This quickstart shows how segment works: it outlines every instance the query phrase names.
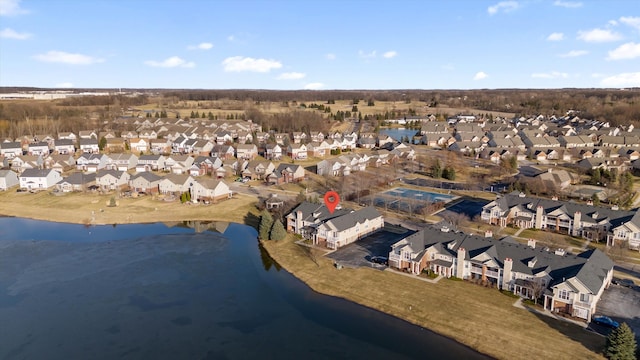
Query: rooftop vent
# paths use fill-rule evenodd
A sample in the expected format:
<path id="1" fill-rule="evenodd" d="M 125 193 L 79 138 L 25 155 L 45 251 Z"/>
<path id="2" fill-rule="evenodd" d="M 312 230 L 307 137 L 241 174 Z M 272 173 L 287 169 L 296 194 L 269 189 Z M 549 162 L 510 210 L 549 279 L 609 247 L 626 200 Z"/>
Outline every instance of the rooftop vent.
<path id="1" fill-rule="evenodd" d="M 555 255 L 564 256 L 566 253 L 565 249 L 563 249 L 559 248 L 555 250 Z"/>

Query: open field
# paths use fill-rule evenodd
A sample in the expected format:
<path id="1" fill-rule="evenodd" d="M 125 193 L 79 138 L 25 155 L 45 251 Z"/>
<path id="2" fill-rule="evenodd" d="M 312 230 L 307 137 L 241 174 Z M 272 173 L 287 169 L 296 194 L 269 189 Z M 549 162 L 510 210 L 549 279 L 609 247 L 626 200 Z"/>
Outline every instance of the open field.
<path id="1" fill-rule="evenodd" d="M 118 207 L 107 207 L 112 195 L 101 195 L 89 193 L 72 193 L 59 196 L 55 196 L 48 192 L 41 192 L 36 194 L 26 193 L 18 193 L 14 191 L 0 192 L 0 215 L 22 217 L 43 220 L 87 224 L 113 224 L 159 222 L 191 220 L 213 220 L 243 223 L 248 213 L 257 213 L 254 205 L 257 199 L 255 197 L 243 194 L 234 194 L 233 198 L 214 204 L 207 205 L 187 204 L 181 204 L 178 200 L 171 202 L 155 200 L 150 196 L 117 199 Z"/>
<path id="2" fill-rule="evenodd" d="M 389 271 L 382 272 L 366 268 L 337 270 L 329 260 L 294 243 L 294 237 L 290 236 L 281 242 L 264 242 L 264 246 L 277 262 L 318 292 L 341 297 L 404 319 L 452 338 L 482 352 L 501 359 L 523 358 L 523 354 L 536 358 L 575 359 L 593 359 L 600 358 L 605 339 L 576 325 L 544 317 L 539 317 L 530 312 L 513 306 L 515 299 L 500 292 L 461 281 L 443 279 L 435 284 L 424 282 Z"/>

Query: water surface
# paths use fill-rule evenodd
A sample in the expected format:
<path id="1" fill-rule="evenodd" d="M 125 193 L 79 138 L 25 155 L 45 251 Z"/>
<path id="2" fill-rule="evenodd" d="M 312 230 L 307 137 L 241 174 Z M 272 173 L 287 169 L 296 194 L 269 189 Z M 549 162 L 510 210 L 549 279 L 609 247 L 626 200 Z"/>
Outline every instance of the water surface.
<path id="1" fill-rule="evenodd" d="M 315 293 L 276 264 L 258 246 L 255 230 L 244 225 L 220 223 L 198 224 L 199 233 L 188 227 L 196 224 L 150 224 L 89 227 L 12 218 L 0 218 L 0 359 L 285 359 L 303 357 L 307 359 L 367 359 L 376 358 L 469 359 L 485 357 L 453 341 L 398 319 L 344 300 Z"/>

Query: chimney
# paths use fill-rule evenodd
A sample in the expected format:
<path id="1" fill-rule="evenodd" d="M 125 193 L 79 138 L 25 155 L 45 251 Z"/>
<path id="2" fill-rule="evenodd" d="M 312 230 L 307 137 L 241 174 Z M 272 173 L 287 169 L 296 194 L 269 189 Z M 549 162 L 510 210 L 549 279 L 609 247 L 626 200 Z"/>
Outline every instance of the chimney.
<path id="1" fill-rule="evenodd" d="M 572 229 L 572 236 L 580 236 L 581 227 L 581 212 L 577 211 L 574 214 L 573 224 Z"/>
<path id="2" fill-rule="evenodd" d="M 486 230 L 485 233 L 484 237 L 487 238 L 491 238 L 493 237 L 493 233 L 492 230 Z"/>
<path id="3" fill-rule="evenodd" d="M 502 289 L 505 290 L 510 290 L 510 285 L 512 274 L 512 270 L 513 262 L 511 258 L 505 258 L 504 263 L 502 282 Z"/>
<path id="4" fill-rule="evenodd" d="M 542 228 L 543 212 L 543 207 L 539 205 L 536 210 L 535 223 L 535 225 L 534 225 L 536 229 L 540 229 Z"/>
<path id="5" fill-rule="evenodd" d="M 530 248 L 535 249 L 536 245 L 536 241 L 537 240 L 529 238 L 531 239 L 528 239 L 528 241 L 527 246 L 532 247 Z"/>
<path id="6" fill-rule="evenodd" d="M 466 251 L 463 247 L 459 247 L 457 251 L 457 265 L 456 272 L 455 276 L 461 279 L 465 278 L 464 268 L 466 255 Z"/>

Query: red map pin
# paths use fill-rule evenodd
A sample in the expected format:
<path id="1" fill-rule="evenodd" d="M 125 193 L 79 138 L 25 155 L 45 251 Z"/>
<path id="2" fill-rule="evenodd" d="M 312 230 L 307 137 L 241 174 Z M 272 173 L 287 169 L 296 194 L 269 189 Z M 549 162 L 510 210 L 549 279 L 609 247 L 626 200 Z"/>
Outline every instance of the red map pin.
<path id="1" fill-rule="evenodd" d="M 338 193 L 334 191 L 329 191 L 325 193 L 324 197 L 324 201 L 326 206 L 332 215 L 334 211 L 340 200 Z"/>

